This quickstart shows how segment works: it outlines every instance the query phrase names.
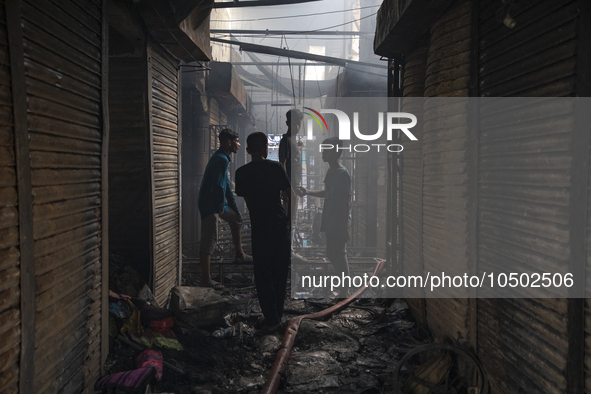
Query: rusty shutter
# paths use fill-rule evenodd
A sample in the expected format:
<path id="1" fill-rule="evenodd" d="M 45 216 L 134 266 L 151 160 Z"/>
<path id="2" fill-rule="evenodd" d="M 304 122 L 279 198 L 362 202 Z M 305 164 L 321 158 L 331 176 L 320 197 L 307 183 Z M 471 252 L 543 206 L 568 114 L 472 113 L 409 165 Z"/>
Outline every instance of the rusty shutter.
<path id="1" fill-rule="evenodd" d="M 554 103 L 546 109 L 547 121 L 528 130 L 526 126 L 520 130 L 494 129 L 485 121 L 492 110 L 484 104 L 480 108 L 479 167 L 478 267 L 480 271 L 492 271 L 502 261 L 523 267 L 534 262 L 536 266 L 568 266 L 570 246 L 569 229 L 570 179 L 573 151 L 573 137 L 555 125 L 565 121 L 572 108 Z M 486 0 L 479 11 L 479 96 L 569 96 L 575 93 L 576 44 L 578 11 L 575 2 L 526 2 L 512 9 L 512 16 L 518 24 L 512 29 L 505 27 L 497 15 L 503 12 L 501 3 Z M 494 393 L 516 392 L 524 389 L 530 392 L 567 393 L 566 371 L 568 346 L 567 313 L 567 299 L 480 299 L 478 303 L 478 352 L 491 377 L 491 385 Z"/>
<path id="2" fill-rule="evenodd" d="M 34 376 L 34 392 L 75 392 L 91 386 L 100 372 L 101 282 L 101 174 L 102 110 L 101 106 L 102 10 L 100 1 L 56 2 L 34 0 L 21 2 L 28 109 L 30 158 L 33 200 L 35 273 L 36 279 L 36 322 Z"/>
<path id="3" fill-rule="evenodd" d="M 178 61 L 157 44 L 153 44 L 150 48 L 151 91 L 152 113 L 151 121 L 152 127 L 154 216 L 153 214 L 154 242 L 154 294 L 160 305 L 166 305 L 170 290 L 179 282 L 180 201 L 179 184 L 180 169 L 178 117 Z"/>
<path id="4" fill-rule="evenodd" d="M 353 170 L 351 177 L 353 191 L 351 215 L 351 240 L 348 246 L 363 247 L 367 247 L 367 225 L 376 225 L 376 223 L 368 223 L 367 217 L 369 196 L 369 181 L 368 172 L 370 171 L 369 162 L 369 154 L 365 153 L 357 153 L 353 151 L 349 154 L 353 157 Z M 367 109 L 368 103 L 364 101 L 359 103 L 359 118 L 358 120 L 360 129 L 367 129 L 369 127 L 368 111 L 360 108 Z"/>
<path id="5" fill-rule="evenodd" d="M 20 339 L 21 335 L 20 322 L 20 291 L 19 220 L 17 204 L 17 190 L 15 144 L 13 121 L 10 63 L 8 47 L 5 9 L 3 0 L 0 5 L 0 219 L 0 371 L 0 385 L 6 393 L 18 393 Z"/>
<path id="6" fill-rule="evenodd" d="M 407 143 L 402 153 L 403 163 L 401 176 L 402 202 L 403 249 L 402 258 L 405 275 L 423 275 L 422 256 L 423 206 L 423 185 L 422 128 L 423 120 L 419 117 L 417 125 L 412 131 L 419 141 L 415 143 Z M 423 113 L 423 100 L 412 101 L 411 97 L 423 97 L 425 85 L 427 61 L 429 46 L 428 41 L 420 44 L 405 56 L 405 62 L 403 72 L 403 95 L 406 99 L 403 103 L 403 112 L 408 112 L 419 115 Z M 424 312 L 425 304 L 422 290 L 409 288 L 405 293 L 408 302 L 417 320 L 422 324 L 426 324 Z"/>
<path id="7" fill-rule="evenodd" d="M 468 183 L 470 167 L 465 165 L 469 155 L 467 102 L 442 111 L 438 106 L 441 102 L 426 99 L 424 107 L 424 117 L 422 147 L 423 173 L 422 210 L 423 217 L 422 230 L 422 254 L 425 270 L 449 271 L 450 266 L 464 272 L 469 272 L 469 240 L 468 233 L 470 217 L 466 212 L 470 195 Z M 460 1 L 451 6 L 431 27 L 424 97 L 468 97 L 471 29 L 472 2 Z M 426 311 L 429 327 L 435 334 L 452 339 L 469 338 L 469 303 L 467 299 L 426 299 Z M 408 205 L 408 198 L 403 204 Z"/>

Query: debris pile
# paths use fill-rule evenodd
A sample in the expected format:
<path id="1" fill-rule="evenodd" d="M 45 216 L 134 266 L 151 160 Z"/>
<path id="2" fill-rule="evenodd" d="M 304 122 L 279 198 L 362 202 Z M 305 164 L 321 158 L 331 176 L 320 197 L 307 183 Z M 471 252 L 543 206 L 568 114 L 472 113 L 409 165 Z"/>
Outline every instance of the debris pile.
<path id="1" fill-rule="evenodd" d="M 335 301 L 329 298 L 301 299 L 286 299 L 283 330 L 271 335 L 264 335 L 257 329 L 262 316 L 254 287 L 240 288 L 227 288 L 222 291 L 194 286 L 179 286 L 171 292 L 170 309 L 161 308 L 146 299 L 111 293 L 109 308 L 111 317 L 111 341 L 110 354 L 106 369 L 107 375 L 100 382 L 126 381 L 121 374 L 129 373 L 128 380 L 135 381 L 142 368 L 153 368 L 137 362 L 138 356 L 147 351 L 160 353 L 163 367 L 145 375 L 147 386 L 152 393 L 259 393 L 265 384 L 280 346 L 287 321 L 293 317 L 318 312 L 334 305 Z M 417 329 L 403 300 L 367 298 L 357 300 L 344 309 L 321 320 L 303 320 L 293 347 L 286 372 L 282 375 L 279 393 L 371 393 L 396 392 L 393 379 L 396 371 L 401 382 L 406 382 L 415 370 L 422 374 L 415 357 L 398 369 L 402 356 L 432 341 L 424 331 Z M 152 353 L 151 359 L 158 359 L 157 354 Z M 193 285 L 189 279 L 184 284 Z M 431 368 L 441 372 L 443 368 Z"/>

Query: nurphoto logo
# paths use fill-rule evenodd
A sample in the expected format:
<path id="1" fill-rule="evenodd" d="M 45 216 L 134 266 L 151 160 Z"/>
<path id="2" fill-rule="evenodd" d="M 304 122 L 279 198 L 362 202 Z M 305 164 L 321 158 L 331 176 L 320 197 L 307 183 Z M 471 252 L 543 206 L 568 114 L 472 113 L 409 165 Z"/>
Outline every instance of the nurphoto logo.
<path id="1" fill-rule="evenodd" d="M 359 112 L 353 112 L 353 133 L 356 138 L 363 141 L 376 141 L 382 137 L 384 130 L 384 113 L 386 120 L 386 136 L 388 141 L 392 141 L 395 136 L 394 131 L 399 130 L 405 134 L 411 141 L 418 141 L 409 129 L 417 125 L 417 117 L 411 113 L 401 112 L 378 112 L 378 130 L 373 134 L 365 134 L 360 131 L 359 126 Z M 351 122 L 348 115 L 342 111 L 334 109 L 322 109 L 319 111 L 307 107 L 303 107 L 313 113 L 305 112 L 303 113 L 310 116 L 306 121 L 307 137 L 308 141 L 313 139 L 313 119 L 318 124 L 321 130 L 329 131 L 327 123 L 322 114 L 332 114 L 336 116 L 338 123 L 338 136 L 340 140 L 345 141 L 351 140 Z M 374 148 L 379 152 L 383 146 L 388 152 L 402 152 L 403 148 L 402 144 L 355 144 L 346 146 L 336 147 L 337 150 L 346 150 L 350 152 L 368 152 Z M 324 149 L 334 149 L 335 147 L 330 144 L 319 144 L 320 153 Z M 403 123 L 397 123 L 404 119 L 408 119 L 411 122 Z"/>

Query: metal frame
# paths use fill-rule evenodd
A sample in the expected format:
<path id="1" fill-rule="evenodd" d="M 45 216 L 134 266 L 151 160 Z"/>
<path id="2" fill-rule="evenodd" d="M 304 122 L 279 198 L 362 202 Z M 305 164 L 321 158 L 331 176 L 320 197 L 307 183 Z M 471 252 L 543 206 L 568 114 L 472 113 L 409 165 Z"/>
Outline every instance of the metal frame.
<path id="1" fill-rule="evenodd" d="M 5 5 L 10 59 L 15 141 L 18 200 L 19 224 L 20 274 L 20 296 L 21 348 L 19 372 L 19 393 L 34 393 L 35 316 L 35 295 L 36 291 L 35 276 L 33 225 L 33 211 L 31 173 L 29 151 L 27 109 L 28 105 L 25 78 L 23 34 L 21 20 L 21 1 L 7 1 Z"/>
<path id="2" fill-rule="evenodd" d="M 102 69 L 101 81 L 102 97 L 102 122 L 103 134 L 101 156 L 101 225 L 102 227 L 101 258 L 101 345 L 100 349 L 101 353 L 100 357 L 101 361 L 101 374 L 104 373 L 103 368 L 109 352 L 109 319 L 108 304 L 109 282 L 109 212 L 108 197 L 109 193 L 108 184 L 108 150 L 109 144 L 110 126 L 108 106 L 109 64 L 109 34 L 108 11 L 107 0 L 102 0 L 102 57 L 101 61 Z"/>
<path id="3" fill-rule="evenodd" d="M 150 278 L 151 282 L 149 285 L 155 296 L 156 294 L 156 242 L 155 219 L 155 185 L 154 162 L 153 120 L 152 85 L 152 43 L 148 39 L 146 42 L 145 60 L 146 84 L 146 114 L 148 119 L 146 123 L 147 127 L 147 140 L 150 158 L 150 182 L 151 220 L 150 233 L 152 240 L 150 245 L 151 259 L 150 264 L 151 274 Z"/>
<path id="4" fill-rule="evenodd" d="M 567 315 L 568 349 L 566 371 L 567 392 L 575 394 L 581 394 L 585 392 L 585 357 L 586 353 L 585 336 L 585 314 L 585 298 L 573 298 L 581 296 L 576 291 L 585 291 L 586 281 L 586 271 L 587 247 L 586 242 L 588 209 L 587 205 L 589 176 L 589 152 L 591 121 L 591 114 L 585 105 L 589 100 L 579 100 L 576 105 L 575 132 L 573 136 L 573 158 L 571 178 L 571 197 L 569 215 L 571 252 L 569 270 L 581 285 L 572 287 L 569 296 L 567 308 Z M 591 34 L 591 4 L 587 1 L 578 1 L 579 9 L 579 28 L 577 41 L 576 88 L 578 97 L 589 97 L 591 93 L 591 82 L 589 74 L 591 67 L 591 44 L 588 39 Z"/>

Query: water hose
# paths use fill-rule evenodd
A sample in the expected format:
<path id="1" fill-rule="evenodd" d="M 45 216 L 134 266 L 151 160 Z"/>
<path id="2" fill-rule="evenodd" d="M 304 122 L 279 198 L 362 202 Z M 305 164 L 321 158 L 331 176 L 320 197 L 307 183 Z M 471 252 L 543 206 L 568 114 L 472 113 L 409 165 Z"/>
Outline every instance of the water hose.
<path id="1" fill-rule="evenodd" d="M 261 394 L 275 394 L 279 388 L 281 376 L 287 368 L 288 362 L 298 331 L 301 321 L 305 319 L 319 319 L 327 316 L 342 309 L 352 302 L 366 290 L 368 286 L 365 285 L 348 298 L 338 303 L 331 307 L 316 313 L 298 316 L 291 319 L 288 324 L 273 366 L 269 374 L 266 382 L 262 390 Z M 377 276 L 383 268 L 386 260 L 378 260 L 377 264 L 372 276 Z"/>

